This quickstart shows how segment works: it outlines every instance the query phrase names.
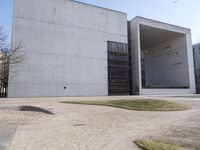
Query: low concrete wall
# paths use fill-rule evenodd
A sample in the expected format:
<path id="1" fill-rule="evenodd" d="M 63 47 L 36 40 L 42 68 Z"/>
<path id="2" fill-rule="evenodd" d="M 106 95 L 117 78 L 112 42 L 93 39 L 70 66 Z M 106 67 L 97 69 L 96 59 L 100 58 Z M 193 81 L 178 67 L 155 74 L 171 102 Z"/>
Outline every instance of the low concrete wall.
<path id="1" fill-rule="evenodd" d="M 191 90 L 189 89 L 142 89 L 141 91 L 141 95 L 178 95 L 191 94 Z"/>

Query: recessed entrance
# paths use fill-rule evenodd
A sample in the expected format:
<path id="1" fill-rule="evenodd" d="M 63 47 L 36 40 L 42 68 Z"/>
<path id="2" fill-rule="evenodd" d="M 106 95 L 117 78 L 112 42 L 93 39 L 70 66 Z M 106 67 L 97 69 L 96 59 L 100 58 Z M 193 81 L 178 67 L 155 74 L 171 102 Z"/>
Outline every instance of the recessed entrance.
<path id="1" fill-rule="evenodd" d="M 185 34 L 170 31 L 144 25 L 140 25 L 140 31 L 141 53 L 141 64 L 142 84 L 142 88 L 189 88 L 189 73 L 188 66 L 187 49 L 186 38 Z"/>

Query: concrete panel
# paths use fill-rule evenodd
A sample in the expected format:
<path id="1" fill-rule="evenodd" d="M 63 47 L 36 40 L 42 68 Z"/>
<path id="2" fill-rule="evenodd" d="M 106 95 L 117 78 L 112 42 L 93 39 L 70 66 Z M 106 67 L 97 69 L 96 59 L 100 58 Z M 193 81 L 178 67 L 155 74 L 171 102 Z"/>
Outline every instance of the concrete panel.
<path id="1" fill-rule="evenodd" d="M 149 19 L 137 16 L 138 17 L 136 17 L 130 22 L 138 22 L 139 24 L 148 26 L 157 28 L 166 30 L 179 33 L 186 34 L 184 33 L 189 33 L 190 31 L 190 29 L 174 25 L 162 22 Z"/>
<path id="2" fill-rule="evenodd" d="M 127 43 L 127 15 L 123 13 L 68 0 L 33 0 L 29 1 L 25 0 L 14 0 L 14 8 L 12 40 L 13 44 L 21 41 L 23 50 L 27 54 L 27 58 L 23 63 L 23 65 L 19 65 L 21 72 L 15 77 L 9 78 L 9 82 L 8 97 L 29 97 L 52 96 L 83 96 L 106 95 L 108 94 L 107 71 L 107 41 L 113 41 Z"/>
<path id="3" fill-rule="evenodd" d="M 183 36 L 173 40 L 163 43 L 155 47 L 145 50 L 145 75 L 146 87 L 169 88 L 178 88 L 189 87 L 189 75 L 187 59 L 186 39 L 185 36 Z M 165 48 L 168 47 L 167 49 Z"/>

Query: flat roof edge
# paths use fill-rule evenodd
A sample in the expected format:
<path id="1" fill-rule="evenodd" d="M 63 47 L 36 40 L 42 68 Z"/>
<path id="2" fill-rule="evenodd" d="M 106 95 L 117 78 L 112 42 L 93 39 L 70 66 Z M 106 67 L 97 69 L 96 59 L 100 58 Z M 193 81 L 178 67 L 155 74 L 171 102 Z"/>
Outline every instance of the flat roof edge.
<path id="1" fill-rule="evenodd" d="M 100 6 L 95 5 L 87 3 L 81 2 L 77 0 L 69 0 L 75 2 L 76 3 L 80 3 L 81 4 L 90 6 L 103 9 L 115 12 L 124 14 L 128 15 L 126 14 L 128 13 L 120 11 L 107 8 Z"/>
<path id="2" fill-rule="evenodd" d="M 167 25 L 176 27 L 184 29 L 191 31 L 191 29 L 189 28 L 184 27 L 172 24 L 160 21 L 156 20 L 143 17 L 139 16 L 138 16 L 134 17 L 134 18 L 130 20 L 130 22 L 139 18 L 139 19 L 143 19 L 155 22 L 159 22 L 158 23 Z"/>

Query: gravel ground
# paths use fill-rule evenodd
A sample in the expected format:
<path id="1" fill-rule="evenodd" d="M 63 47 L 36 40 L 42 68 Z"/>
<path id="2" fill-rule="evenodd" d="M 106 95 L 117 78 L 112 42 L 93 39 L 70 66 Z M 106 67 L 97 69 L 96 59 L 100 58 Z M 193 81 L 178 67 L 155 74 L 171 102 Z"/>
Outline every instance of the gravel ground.
<path id="1" fill-rule="evenodd" d="M 21 99 L 13 100 L 11 99 L 0 101 L 0 105 L 29 105 L 41 107 L 53 112 L 55 115 L 48 115 L 43 113 L 23 112 L 8 110 L 0 110 L 0 122 L 6 122 L 10 124 L 14 124 L 13 131 L 17 128 L 16 132 L 12 132 L 10 137 L 14 137 L 5 139 L 10 150 L 79 150 L 136 150 L 138 149 L 133 142 L 135 139 L 146 138 L 169 141 L 173 143 L 180 143 L 189 146 L 193 146 L 197 149 L 200 149 L 200 98 L 198 97 L 186 98 L 178 97 L 167 97 L 167 99 L 174 100 L 179 100 L 191 106 L 192 110 L 173 112 L 146 112 L 127 110 L 111 107 L 97 106 L 75 105 L 59 103 L 59 101 L 68 100 L 83 100 L 116 99 L 116 97 L 100 97 L 96 98 L 63 98 L 27 99 Z M 133 98 L 139 98 L 137 97 L 118 97 L 122 99 Z M 3 137 L 3 133 L 0 125 L 0 137 Z M 0 145 L 4 145 L 1 141 Z M 3 148 L 6 149 L 5 145 Z"/>

